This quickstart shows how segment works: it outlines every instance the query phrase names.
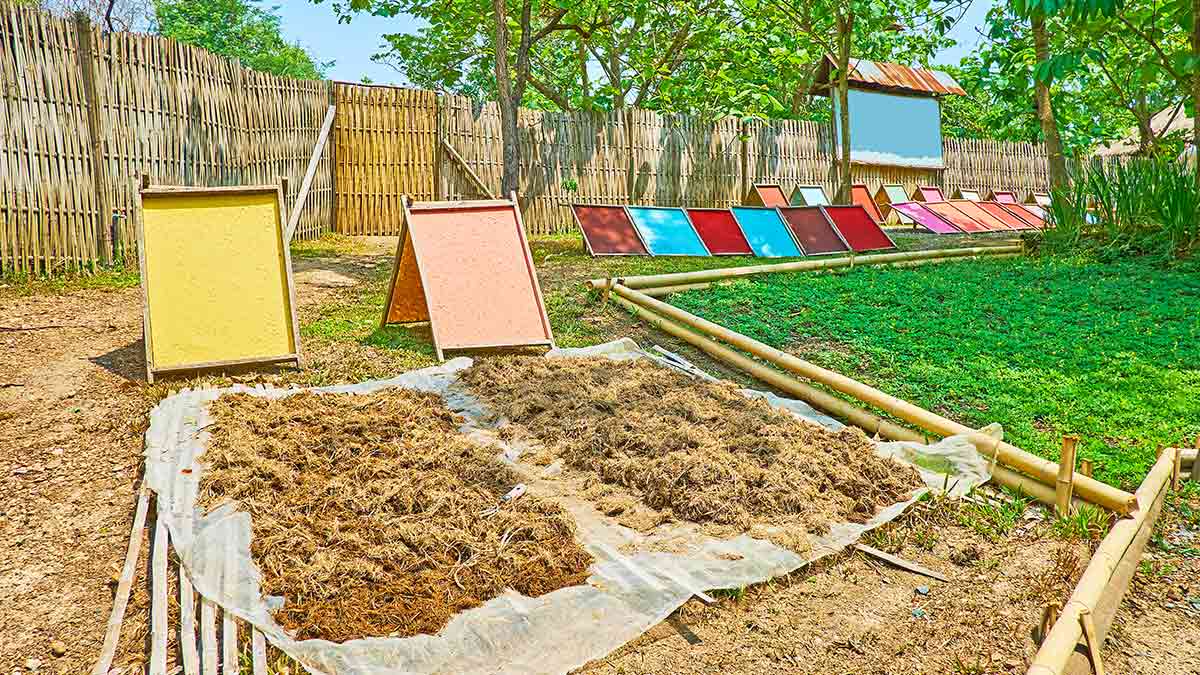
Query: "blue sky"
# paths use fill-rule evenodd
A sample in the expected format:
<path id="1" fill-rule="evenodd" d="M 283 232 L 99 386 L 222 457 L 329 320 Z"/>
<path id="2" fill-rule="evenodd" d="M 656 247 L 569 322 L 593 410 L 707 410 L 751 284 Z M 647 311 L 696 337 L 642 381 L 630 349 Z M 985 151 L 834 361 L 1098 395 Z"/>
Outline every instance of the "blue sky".
<path id="1" fill-rule="evenodd" d="M 365 76 L 378 83 L 404 84 L 403 78 L 391 68 L 372 62 L 370 58 L 379 48 L 383 34 L 397 32 L 404 33 L 416 31 L 421 24 L 411 17 L 380 18 L 357 13 L 350 24 L 339 24 L 329 0 L 319 5 L 307 0 L 285 0 L 274 10 L 281 16 L 284 36 L 290 41 L 298 41 L 321 60 L 336 62 L 329 72 L 331 79 L 358 82 Z M 974 0 L 967 13 L 951 32 L 958 45 L 937 55 L 936 63 L 955 64 L 966 54 L 972 52 L 982 38 L 976 32 L 981 26 L 993 0 Z"/>
<path id="2" fill-rule="evenodd" d="M 367 76 L 377 83 L 404 84 L 403 77 L 394 69 L 372 62 L 370 56 L 380 50 L 384 34 L 415 32 L 421 25 L 417 20 L 406 15 L 389 18 L 382 18 L 357 13 L 349 24 L 339 24 L 329 0 L 317 5 L 308 0 L 287 0 L 276 7 L 275 12 L 282 18 L 282 32 L 287 40 L 300 43 L 321 61 L 336 61 L 335 65 L 329 70 L 329 77 L 336 80 L 356 82 Z"/>

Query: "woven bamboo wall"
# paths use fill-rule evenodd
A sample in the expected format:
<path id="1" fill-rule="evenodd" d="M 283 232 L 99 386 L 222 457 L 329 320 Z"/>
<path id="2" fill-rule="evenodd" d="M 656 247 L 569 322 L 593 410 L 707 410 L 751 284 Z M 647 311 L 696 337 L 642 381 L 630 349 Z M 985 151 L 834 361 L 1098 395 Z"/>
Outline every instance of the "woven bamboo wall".
<path id="1" fill-rule="evenodd" d="M 281 175 L 289 178 L 289 197 L 294 201 L 331 97 L 329 82 L 293 80 L 250 71 L 236 62 L 159 37 L 124 33 L 104 34 L 97 27 L 0 2 L 0 252 L 0 270 L 42 275 L 85 269 L 123 254 L 127 261 L 135 259 L 136 186 L 142 173 L 149 174 L 153 183 L 206 186 L 276 182 Z M 297 229 L 297 237 L 313 237 L 329 229 L 333 206 L 332 181 L 328 145 Z M 112 212 L 121 216 L 113 228 Z"/>
<path id="2" fill-rule="evenodd" d="M 728 206 L 740 203 L 753 182 L 779 182 L 788 193 L 797 184 L 821 184 L 834 193 L 828 125 L 804 121 L 741 122 L 731 117 L 713 122 L 682 115 L 662 115 L 642 109 L 596 113 L 556 113 L 522 110 L 520 116 L 522 188 L 520 195 L 526 224 L 533 233 L 567 232 L 575 228 L 567 205 L 574 202 L 684 206 Z M 910 191 L 920 184 L 935 184 L 950 192 L 959 187 L 978 189 L 1011 188 L 1022 195 L 1047 189 L 1044 149 L 1030 144 L 950 139 L 944 139 L 945 170 L 932 170 L 862 165 L 853 166 L 853 180 L 867 184 L 873 192 L 885 183 L 901 183 Z M 493 103 L 478 107 L 462 96 L 440 96 L 440 132 L 494 195 L 500 190 L 502 162 L 499 111 Z M 465 170 L 445 153 L 440 153 L 440 194 L 444 199 L 470 199 L 482 196 Z M 577 182 L 577 191 L 567 191 L 562 185 L 569 180 Z"/>
<path id="3" fill-rule="evenodd" d="M 434 92 L 386 87 L 367 86 L 338 83 L 334 87 L 337 110 L 333 139 L 336 150 L 336 231 L 347 234 L 364 235 L 396 234 L 399 230 L 402 213 L 400 198 L 406 194 L 416 201 L 436 200 L 437 142 L 437 97 Z"/>

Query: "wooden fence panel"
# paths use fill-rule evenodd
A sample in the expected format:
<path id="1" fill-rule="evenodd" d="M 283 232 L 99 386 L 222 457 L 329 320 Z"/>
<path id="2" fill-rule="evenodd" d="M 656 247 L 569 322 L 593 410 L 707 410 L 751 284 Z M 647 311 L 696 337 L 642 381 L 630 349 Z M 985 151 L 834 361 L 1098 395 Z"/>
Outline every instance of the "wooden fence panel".
<path id="1" fill-rule="evenodd" d="M 97 210 L 87 120 L 76 35 L 71 22 L 28 9 L 7 5 L 0 8 L 0 74 L 3 78 L 0 105 L 0 269 L 38 275 L 78 270 L 95 262 Z"/>
<path id="2" fill-rule="evenodd" d="M 437 97 L 435 92 L 337 83 L 333 87 L 338 108 L 333 135 L 336 159 L 336 231 L 348 234 L 379 235 L 398 233 L 400 225 L 402 196 L 407 195 L 417 201 L 436 200 L 437 142 Z"/>

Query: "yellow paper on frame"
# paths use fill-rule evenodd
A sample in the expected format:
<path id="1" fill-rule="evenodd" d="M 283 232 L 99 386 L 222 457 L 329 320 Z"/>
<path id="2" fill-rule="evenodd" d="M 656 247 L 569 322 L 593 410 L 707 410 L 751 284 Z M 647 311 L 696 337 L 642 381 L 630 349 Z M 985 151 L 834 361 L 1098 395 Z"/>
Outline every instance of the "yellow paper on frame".
<path id="1" fill-rule="evenodd" d="M 143 194 L 143 233 L 146 292 L 149 312 L 152 361 L 155 370 L 216 362 L 276 358 L 297 352 L 292 332 L 292 312 L 276 191 L 247 194 Z"/>

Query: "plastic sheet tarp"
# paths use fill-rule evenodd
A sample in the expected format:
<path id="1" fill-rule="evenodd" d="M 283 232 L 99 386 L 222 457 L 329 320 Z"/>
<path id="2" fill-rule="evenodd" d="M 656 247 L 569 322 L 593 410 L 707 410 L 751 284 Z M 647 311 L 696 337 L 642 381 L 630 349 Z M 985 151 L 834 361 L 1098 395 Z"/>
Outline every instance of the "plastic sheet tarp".
<path id="1" fill-rule="evenodd" d="M 399 638 L 368 638 L 339 643 L 291 639 L 270 614 L 283 600 L 261 597 L 260 574 L 250 556 L 252 518 L 229 503 L 202 515 L 196 508 L 196 496 L 204 472 L 203 455 L 211 422 L 206 405 L 221 395 L 238 392 L 273 398 L 290 396 L 304 390 L 237 386 L 221 389 L 187 390 L 164 399 L 152 412 L 145 448 L 146 484 L 156 493 L 158 512 L 165 522 L 181 565 L 200 594 L 259 629 L 271 643 L 313 671 L 330 674 L 435 673 L 563 673 L 609 653 L 648 630 L 697 593 L 713 589 L 743 587 L 783 575 L 845 548 L 867 531 L 899 516 L 925 490 L 916 490 L 909 500 L 884 508 L 865 525 L 832 524 L 828 535 L 815 540 L 812 550 L 805 556 L 746 535 L 730 539 L 709 538 L 690 525 L 661 526 L 647 535 L 620 526 L 583 501 L 559 500 L 576 520 L 579 540 L 595 558 L 588 581 L 532 599 L 511 591 L 455 616 L 438 634 Z M 525 476 L 530 493 L 554 496 L 554 479 L 546 469 L 521 463 L 521 447 L 501 443 L 482 403 L 454 384 L 472 359 L 457 358 L 438 366 L 409 372 L 390 379 L 312 389 L 316 393 L 364 394 L 394 387 L 436 393 L 467 420 L 461 430 L 480 441 L 495 443 L 499 455 Z M 933 446 L 904 443 L 877 443 L 876 453 L 916 466 L 927 486 L 959 494 L 988 479 L 988 465 L 965 437 L 951 437 Z M 586 356 L 620 359 L 648 358 L 706 380 L 711 378 L 670 352 L 643 352 L 629 339 L 583 349 L 552 351 L 547 357 Z M 766 398 L 770 403 L 812 423 L 838 428 L 840 424 L 800 402 L 746 389 L 746 395 Z M 653 543 L 669 536 L 674 554 L 654 549 Z"/>

